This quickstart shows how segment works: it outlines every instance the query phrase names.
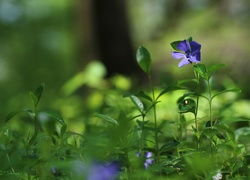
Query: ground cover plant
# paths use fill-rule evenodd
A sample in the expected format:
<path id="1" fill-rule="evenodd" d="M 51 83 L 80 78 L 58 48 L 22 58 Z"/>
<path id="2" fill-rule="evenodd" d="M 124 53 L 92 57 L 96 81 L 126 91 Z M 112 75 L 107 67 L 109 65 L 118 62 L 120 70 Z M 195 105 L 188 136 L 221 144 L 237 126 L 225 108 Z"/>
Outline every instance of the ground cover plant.
<path id="1" fill-rule="evenodd" d="M 74 128 L 69 128 L 72 123 L 62 116 L 64 112 L 59 113 L 56 111 L 40 110 L 39 105 L 44 93 L 45 85 L 41 84 L 35 91 L 29 93 L 32 105 L 8 114 L 2 127 L 0 136 L 1 178 L 8 179 L 79 179 L 98 180 L 121 179 L 209 179 L 247 179 L 249 175 L 249 143 L 248 139 L 250 132 L 248 118 L 234 112 L 233 105 L 237 103 L 237 94 L 241 92 L 237 87 L 225 87 L 221 90 L 214 89 L 214 85 L 217 71 L 224 67 L 223 63 L 210 66 L 205 65 L 205 58 L 203 59 L 200 52 L 202 45 L 191 38 L 170 43 L 173 49 L 172 58 L 180 61 L 177 68 L 190 68 L 194 74 L 192 79 L 180 79 L 176 84 L 166 85 L 163 89 L 161 85 L 154 85 L 151 68 L 152 61 L 150 53 L 145 47 L 141 46 L 137 49 L 136 58 L 138 63 L 148 80 L 148 86 L 144 89 L 133 91 L 123 87 L 129 82 L 125 78 L 117 76 L 110 80 L 105 80 L 104 87 L 92 90 L 94 99 L 105 99 L 106 103 L 99 105 L 94 105 L 102 108 L 90 108 L 88 102 L 83 102 L 85 114 L 80 112 L 77 116 L 86 116 L 80 123 L 84 128 L 79 132 L 74 131 Z M 106 82 L 111 82 L 112 86 L 105 88 Z M 166 116 L 165 112 L 172 114 L 171 118 Z"/>

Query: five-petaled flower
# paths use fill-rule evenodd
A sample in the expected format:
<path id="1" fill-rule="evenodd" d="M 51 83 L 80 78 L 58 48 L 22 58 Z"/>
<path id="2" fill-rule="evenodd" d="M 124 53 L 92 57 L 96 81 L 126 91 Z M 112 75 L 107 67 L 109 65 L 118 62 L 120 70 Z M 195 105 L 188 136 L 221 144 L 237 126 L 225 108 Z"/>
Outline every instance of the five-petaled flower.
<path id="1" fill-rule="evenodd" d="M 180 52 L 175 51 L 173 52 L 172 53 L 173 58 L 178 59 L 178 60 L 181 59 L 180 64 L 179 62 L 178 67 L 181 67 L 185 65 L 193 63 L 197 63 L 200 62 L 200 54 L 201 45 L 195 41 L 190 40 L 182 40 L 184 41 L 180 41 L 176 46 L 176 49 L 180 51 Z"/>

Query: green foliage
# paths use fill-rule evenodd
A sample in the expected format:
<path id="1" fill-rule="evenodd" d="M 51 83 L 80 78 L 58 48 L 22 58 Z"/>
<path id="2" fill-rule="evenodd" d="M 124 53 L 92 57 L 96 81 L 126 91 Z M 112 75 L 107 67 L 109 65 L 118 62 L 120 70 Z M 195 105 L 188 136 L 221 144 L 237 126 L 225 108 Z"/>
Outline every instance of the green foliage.
<path id="1" fill-rule="evenodd" d="M 190 112 L 195 113 L 196 109 L 196 103 L 193 99 L 187 98 L 189 99 L 185 99 L 179 102 L 178 101 L 178 106 L 180 113 L 185 113 Z"/>
<path id="2" fill-rule="evenodd" d="M 44 86 L 44 83 L 43 83 L 35 90 L 34 94 L 33 92 L 30 92 L 30 94 L 34 107 L 35 108 L 36 108 L 39 102 L 43 92 L 45 84 Z"/>
<path id="3" fill-rule="evenodd" d="M 144 47 L 142 46 L 140 46 L 137 51 L 136 56 L 137 61 L 142 70 L 148 75 L 149 75 L 151 66 L 151 59 L 149 51 Z"/>
<path id="4" fill-rule="evenodd" d="M 94 116 L 99 118 L 105 121 L 112 123 L 112 124 L 119 125 L 119 123 L 117 122 L 118 121 L 109 116 L 101 114 L 95 114 Z"/>
<path id="5" fill-rule="evenodd" d="M 102 66 L 95 64 L 87 71 L 83 71 L 86 76 L 85 80 L 81 80 L 82 75 L 72 79 L 62 88 L 64 93 L 71 96 L 53 103 L 59 108 L 55 111 L 51 110 L 41 110 L 39 105 L 44 94 L 44 84 L 40 85 L 34 92 L 30 92 L 32 107 L 25 108 L 9 113 L 0 132 L 1 178 L 32 179 L 88 179 L 91 172 L 97 167 L 93 165 L 97 162 L 100 167 L 95 174 L 101 174 L 101 170 L 106 169 L 112 163 L 119 163 L 119 170 L 111 179 L 213 179 L 216 175 L 228 179 L 242 178 L 250 176 L 249 163 L 249 118 L 236 113 L 233 106 L 238 96 L 230 96 L 240 92 L 239 88 L 226 87 L 222 90 L 213 89 L 213 73 L 223 65 L 207 66 L 203 64 L 195 64 L 193 68 L 196 79 L 184 79 L 173 85 L 169 84 L 163 88 L 153 87 L 150 71 L 151 61 L 149 52 L 141 47 L 139 58 L 139 64 L 144 72 L 148 75 L 150 89 L 141 90 L 131 93 L 129 87 L 120 85 L 130 80 L 120 76 L 105 80 L 102 72 L 99 76 L 88 81 L 87 77 L 95 76 L 95 70 Z M 85 100 L 73 93 L 83 85 L 88 95 Z M 188 82 L 193 84 L 192 90 L 185 86 Z M 205 84 L 205 89 L 199 87 Z"/>

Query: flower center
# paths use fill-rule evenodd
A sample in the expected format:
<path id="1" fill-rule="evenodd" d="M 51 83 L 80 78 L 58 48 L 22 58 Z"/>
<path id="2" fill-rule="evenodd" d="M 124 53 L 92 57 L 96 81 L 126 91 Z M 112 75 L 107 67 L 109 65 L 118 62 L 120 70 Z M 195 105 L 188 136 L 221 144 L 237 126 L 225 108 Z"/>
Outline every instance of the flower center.
<path id="1" fill-rule="evenodd" d="M 190 59 L 190 50 L 189 50 L 184 53 L 186 53 L 186 57 L 191 64 L 192 64 L 192 61 Z"/>

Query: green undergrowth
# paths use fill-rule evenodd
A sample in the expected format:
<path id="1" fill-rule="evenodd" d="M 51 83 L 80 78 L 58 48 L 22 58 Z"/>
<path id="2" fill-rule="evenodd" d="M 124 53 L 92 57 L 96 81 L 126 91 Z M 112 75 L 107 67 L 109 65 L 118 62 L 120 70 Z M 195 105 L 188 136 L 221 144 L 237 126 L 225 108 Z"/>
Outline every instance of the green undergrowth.
<path id="1" fill-rule="evenodd" d="M 238 95 L 241 91 L 232 83 L 225 83 L 222 89 L 216 90 L 216 72 L 225 66 L 220 64 L 211 66 L 199 63 L 185 66 L 194 72 L 194 79 L 181 79 L 174 84 L 155 85 L 151 73 L 152 58 L 147 48 L 140 46 L 136 55 L 138 63 L 148 80 L 145 90 L 134 87 L 131 78 L 117 75 L 105 80 L 103 67 L 99 62 L 94 62 L 88 66 L 86 70 L 77 75 L 65 84 L 58 96 L 47 108 L 43 105 L 40 109 L 40 104 L 46 89 L 43 83 L 34 91 L 29 93 L 32 105 L 10 112 L 1 127 L 0 138 L 0 177 L 4 179 L 90 179 L 94 180 L 103 179 L 184 179 L 247 179 L 250 172 L 249 168 L 250 158 L 249 154 L 250 148 L 249 139 L 250 135 L 249 120 L 249 101 L 240 99 Z M 177 41 L 171 44 L 174 49 L 178 51 L 177 44 L 182 41 Z M 80 96 L 78 92 L 80 88 L 86 96 Z M 187 40 L 192 43 L 192 38 Z M 99 73 L 95 77 L 95 71 Z"/>

